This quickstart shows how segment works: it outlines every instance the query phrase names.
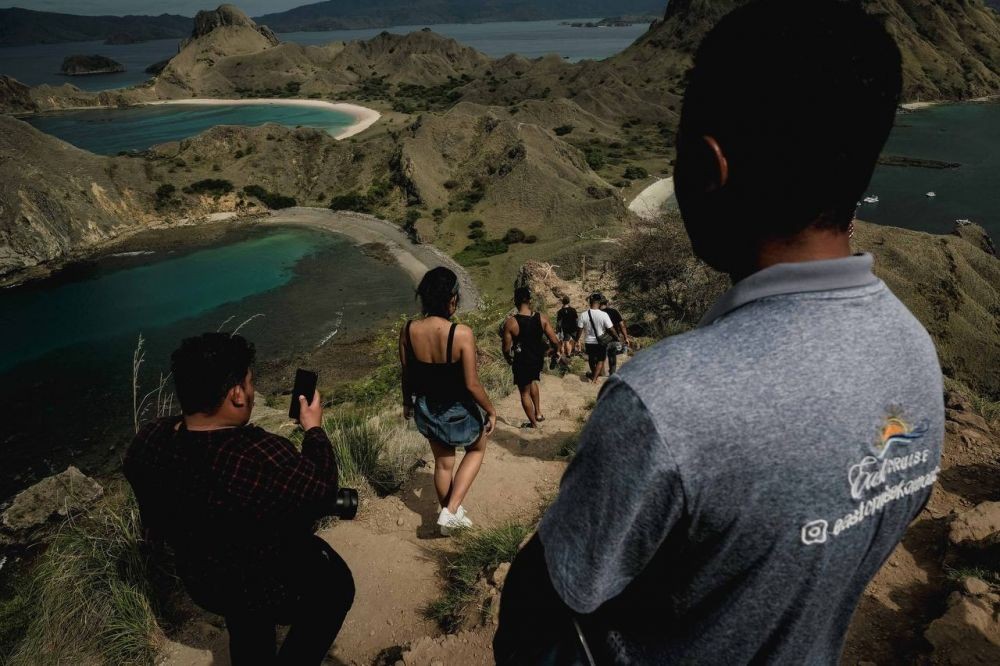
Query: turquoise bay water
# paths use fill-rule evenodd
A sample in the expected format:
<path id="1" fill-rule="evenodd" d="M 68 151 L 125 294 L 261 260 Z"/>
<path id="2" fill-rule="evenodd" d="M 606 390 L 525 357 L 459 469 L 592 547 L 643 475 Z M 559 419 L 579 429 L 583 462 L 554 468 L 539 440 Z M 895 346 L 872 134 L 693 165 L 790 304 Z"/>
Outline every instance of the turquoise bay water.
<path id="1" fill-rule="evenodd" d="M 71 266 L 50 278 L 0 291 L 0 423 L 0 500 L 40 477 L 74 464 L 91 473 L 116 464 L 131 433 L 131 359 L 140 333 L 145 339 L 146 359 L 140 380 L 147 391 L 168 368 L 169 354 L 183 337 L 220 329 L 229 330 L 250 319 L 241 331 L 258 347 L 258 375 L 273 382 L 284 382 L 281 367 L 295 359 L 307 367 L 316 354 L 331 354 L 369 334 L 374 325 L 413 309 L 412 282 L 406 273 L 362 254 L 348 239 L 327 232 L 289 227 L 256 226 L 234 230 L 209 243 L 184 241 L 185 229 L 171 231 L 176 249 L 134 256 L 111 256 Z"/>
<path id="2" fill-rule="evenodd" d="M 122 151 L 144 150 L 156 144 L 188 138 L 216 125 L 238 125 L 255 126 L 271 123 L 293 126 L 308 126 L 326 130 L 334 134 L 354 123 L 350 115 L 338 111 L 320 108 L 272 105 L 181 105 L 142 106 L 119 109 L 93 109 L 47 113 L 22 117 L 25 121 L 42 131 L 55 136 L 76 146 L 98 154 L 116 154 Z"/>
<path id="3" fill-rule="evenodd" d="M 950 233 L 957 219 L 968 219 L 985 227 L 996 241 L 1000 241 L 1000 104 L 956 104 L 930 108 L 899 116 L 885 151 L 889 154 L 925 158 L 962 164 L 956 169 L 934 169 L 881 166 L 877 169 L 868 192 L 879 197 L 879 204 L 862 204 L 858 212 L 859 219 L 935 233 Z M 935 192 L 935 198 L 927 197 L 926 192 Z"/>
<path id="4" fill-rule="evenodd" d="M 176 54 L 180 40 L 166 39 L 127 45 L 105 45 L 99 41 L 0 48 L 0 73 L 11 76 L 29 85 L 69 83 L 82 89 L 91 91 L 120 88 L 139 84 L 150 78 L 143 70 L 149 65 L 170 58 Z M 600 20 L 592 18 L 521 22 L 501 22 L 474 24 L 433 24 L 426 26 L 438 33 L 455 39 L 492 57 L 500 57 L 512 53 L 532 58 L 555 52 L 571 61 L 606 58 L 623 50 L 649 27 L 643 24 L 626 27 L 592 29 L 571 27 L 562 23 Z M 380 29 L 346 30 L 319 32 L 282 33 L 277 36 L 283 41 L 311 45 L 371 38 L 384 30 L 396 34 L 404 34 L 422 29 L 424 24 Z M 97 54 L 109 57 L 125 65 L 127 72 L 113 74 L 69 77 L 57 74 L 64 57 L 76 54 Z"/>

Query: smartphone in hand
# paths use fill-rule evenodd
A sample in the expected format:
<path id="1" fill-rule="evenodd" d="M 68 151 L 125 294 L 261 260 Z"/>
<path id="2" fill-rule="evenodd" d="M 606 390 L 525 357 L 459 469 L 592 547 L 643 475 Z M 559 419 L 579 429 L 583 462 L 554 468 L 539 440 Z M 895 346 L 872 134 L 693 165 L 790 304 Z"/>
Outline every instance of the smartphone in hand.
<path id="1" fill-rule="evenodd" d="M 317 387 L 318 375 L 314 372 L 302 369 L 298 369 L 296 373 L 289 411 L 289 417 L 298 421 L 300 414 L 300 407 L 299 396 L 305 396 L 308 404 L 312 401 Z"/>

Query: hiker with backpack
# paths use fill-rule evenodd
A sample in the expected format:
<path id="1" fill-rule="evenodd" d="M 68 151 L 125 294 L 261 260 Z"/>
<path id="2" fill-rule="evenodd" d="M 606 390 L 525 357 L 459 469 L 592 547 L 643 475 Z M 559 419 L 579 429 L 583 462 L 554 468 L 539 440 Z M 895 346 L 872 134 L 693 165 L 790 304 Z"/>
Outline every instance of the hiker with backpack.
<path id="1" fill-rule="evenodd" d="M 545 418 L 541 411 L 539 382 L 544 363 L 546 351 L 546 338 L 550 344 L 550 354 L 555 359 L 558 354 L 559 340 L 547 317 L 532 309 L 532 296 L 529 287 L 517 287 L 514 292 L 515 314 L 506 318 L 503 329 L 503 354 L 512 368 L 514 380 L 520 393 L 522 406 L 529 421 L 522 424 L 521 428 L 537 428 Z"/>
<path id="2" fill-rule="evenodd" d="M 596 384 L 603 373 L 608 352 L 608 346 L 617 340 L 614 333 L 614 326 L 608 314 L 599 308 L 604 297 L 599 293 L 593 293 L 589 298 L 589 309 L 578 316 L 578 324 L 577 340 L 583 337 L 590 370 L 587 376 L 591 383 Z"/>
<path id="3" fill-rule="evenodd" d="M 557 313 L 556 318 L 558 329 L 558 336 L 560 340 L 560 354 L 567 359 L 573 356 L 576 350 L 576 345 L 578 314 L 577 310 L 570 305 L 571 300 L 569 296 L 563 296 L 561 300 L 563 305 Z"/>

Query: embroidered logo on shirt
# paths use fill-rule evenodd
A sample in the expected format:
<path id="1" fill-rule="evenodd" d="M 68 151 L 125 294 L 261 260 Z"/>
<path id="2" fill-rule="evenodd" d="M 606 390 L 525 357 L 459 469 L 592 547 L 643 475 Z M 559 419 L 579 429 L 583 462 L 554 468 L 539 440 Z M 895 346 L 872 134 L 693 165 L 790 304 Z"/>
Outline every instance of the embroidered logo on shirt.
<path id="1" fill-rule="evenodd" d="M 914 427 L 909 425 L 896 410 L 892 410 L 879 429 L 873 445 L 879 459 L 884 459 L 894 447 L 907 447 L 914 441 L 921 438 L 928 431 L 928 425 L 925 421 Z"/>
<path id="2" fill-rule="evenodd" d="M 900 409 L 893 408 L 883 420 L 872 445 L 875 455 L 866 455 L 859 462 L 849 466 L 847 475 L 848 489 L 854 508 L 847 513 L 831 521 L 820 519 L 807 522 L 801 529 L 800 540 L 805 545 L 822 544 L 880 512 L 888 505 L 921 491 L 936 482 L 940 467 L 921 473 L 931 461 L 929 448 L 914 450 L 914 446 L 930 429 L 926 420 L 913 427 L 903 417 Z"/>

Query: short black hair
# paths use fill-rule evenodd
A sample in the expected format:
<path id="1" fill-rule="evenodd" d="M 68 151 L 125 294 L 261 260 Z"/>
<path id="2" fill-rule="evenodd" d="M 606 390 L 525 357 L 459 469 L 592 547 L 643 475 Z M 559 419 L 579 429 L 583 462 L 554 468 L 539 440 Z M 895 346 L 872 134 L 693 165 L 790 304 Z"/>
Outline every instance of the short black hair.
<path id="1" fill-rule="evenodd" d="M 219 408 L 230 389 L 243 383 L 255 360 L 255 348 L 253 344 L 241 336 L 223 332 L 212 332 L 182 340 L 180 347 L 171 354 L 171 369 L 177 396 L 184 414 L 213 413 Z"/>
<path id="2" fill-rule="evenodd" d="M 514 302 L 516 306 L 520 306 L 521 304 L 530 302 L 532 300 L 532 296 L 530 288 L 526 286 L 516 287 L 514 291 Z"/>
<path id="3" fill-rule="evenodd" d="M 599 292 L 595 292 L 590 295 L 589 300 L 589 304 L 592 305 L 596 303 L 600 304 L 604 299 L 603 295 Z"/>
<path id="4" fill-rule="evenodd" d="M 568 295 L 564 295 L 561 300 L 564 306 L 565 305 L 569 305 L 571 301 L 570 297 Z"/>
<path id="5" fill-rule="evenodd" d="M 729 183 L 713 194 L 726 202 L 722 209 L 731 212 L 734 235 L 754 239 L 790 237 L 813 223 L 846 230 L 873 174 L 877 160 L 892 127 L 902 87 L 901 55 L 880 19 L 866 13 L 859 2 L 840 0 L 755 0 L 727 14 L 700 44 L 689 77 L 678 134 L 678 162 L 707 148 L 702 136 L 716 137 L 729 163 Z M 698 171 L 677 167 L 678 174 Z"/>
<path id="6" fill-rule="evenodd" d="M 417 288 L 417 295 L 421 301 L 422 311 L 424 315 L 450 318 L 449 305 L 452 297 L 460 298 L 458 277 L 453 271 L 445 267 L 436 267 L 425 274 Z"/>

